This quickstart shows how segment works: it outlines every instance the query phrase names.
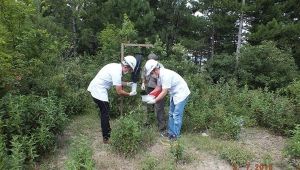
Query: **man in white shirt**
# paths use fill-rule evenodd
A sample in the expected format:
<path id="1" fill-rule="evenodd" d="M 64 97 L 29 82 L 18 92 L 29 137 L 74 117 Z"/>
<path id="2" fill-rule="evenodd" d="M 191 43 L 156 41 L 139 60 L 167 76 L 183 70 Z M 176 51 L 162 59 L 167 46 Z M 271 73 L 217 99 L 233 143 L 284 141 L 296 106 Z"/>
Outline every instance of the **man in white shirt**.
<path id="1" fill-rule="evenodd" d="M 151 59 L 146 62 L 145 67 L 147 71 L 146 75 L 150 75 L 154 78 L 158 78 L 158 84 L 152 93 L 156 91 L 161 91 L 159 95 L 154 99 L 149 101 L 148 104 L 153 104 L 163 99 L 169 91 L 170 97 L 170 106 L 169 110 L 168 129 L 168 137 L 172 140 L 176 140 L 180 135 L 181 128 L 184 109 L 189 97 L 190 91 L 184 79 L 177 73 L 171 70 L 165 68 L 161 68 L 159 63 L 156 61 Z"/>
<path id="2" fill-rule="evenodd" d="M 115 86 L 115 89 L 118 95 L 127 96 L 132 96 L 136 95 L 136 91 L 132 91 L 129 93 L 123 90 L 122 85 L 130 85 L 131 83 L 122 82 L 122 75 L 133 71 L 136 66 L 136 59 L 132 56 L 126 56 L 121 63 L 111 63 L 106 65 L 101 69 L 90 83 L 87 90 L 91 93 L 94 101 L 98 106 L 100 110 L 100 114 L 102 134 L 104 143 L 109 143 L 110 134 L 111 130 L 109 122 L 109 109 L 108 90 L 113 86 Z"/>
<path id="3" fill-rule="evenodd" d="M 149 124 L 150 119 L 150 115 L 148 115 L 152 112 L 154 106 L 154 112 L 156 113 L 157 122 L 158 128 L 161 134 L 163 135 L 164 131 L 166 130 L 165 109 L 164 110 L 165 104 L 165 99 L 163 99 L 157 102 L 153 105 L 147 105 L 147 117 L 146 124 Z M 151 93 L 155 88 L 157 85 L 157 83 L 158 79 L 154 78 L 150 75 L 146 76 L 147 70 L 144 68 L 142 75 L 142 82 L 141 89 L 146 91 L 147 94 L 151 94 Z M 158 60 L 158 56 L 153 53 L 150 53 L 147 58 L 149 59 Z M 163 67 L 162 65 L 159 67 Z"/>

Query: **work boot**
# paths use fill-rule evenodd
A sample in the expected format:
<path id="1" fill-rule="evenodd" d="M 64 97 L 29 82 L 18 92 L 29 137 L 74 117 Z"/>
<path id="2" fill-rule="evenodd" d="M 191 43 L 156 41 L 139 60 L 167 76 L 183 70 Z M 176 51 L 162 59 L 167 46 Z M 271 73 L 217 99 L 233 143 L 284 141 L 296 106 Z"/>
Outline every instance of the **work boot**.
<path id="1" fill-rule="evenodd" d="M 163 137 L 169 138 L 167 137 L 169 137 L 169 133 L 166 131 L 160 131 L 160 136 Z"/>
<path id="2" fill-rule="evenodd" d="M 109 144 L 110 143 L 109 138 L 103 138 L 103 143 L 105 144 Z"/>

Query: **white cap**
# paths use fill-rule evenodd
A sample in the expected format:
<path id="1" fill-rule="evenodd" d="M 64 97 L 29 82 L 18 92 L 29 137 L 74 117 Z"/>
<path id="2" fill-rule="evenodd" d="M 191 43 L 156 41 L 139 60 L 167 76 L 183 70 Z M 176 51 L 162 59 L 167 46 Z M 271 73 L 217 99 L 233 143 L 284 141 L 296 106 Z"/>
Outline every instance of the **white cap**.
<path id="1" fill-rule="evenodd" d="M 123 58 L 125 59 L 122 61 L 122 64 L 127 66 L 128 64 L 132 69 L 133 70 L 134 70 L 136 66 L 136 64 L 137 62 L 135 57 L 131 56 L 127 56 Z"/>
<path id="2" fill-rule="evenodd" d="M 158 63 L 159 64 L 156 60 L 152 59 L 151 59 L 147 61 L 145 65 L 146 72 L 146 76 L 149 76 L 152 70 L 153 70 L 158 67 L 159 67 Z"/>

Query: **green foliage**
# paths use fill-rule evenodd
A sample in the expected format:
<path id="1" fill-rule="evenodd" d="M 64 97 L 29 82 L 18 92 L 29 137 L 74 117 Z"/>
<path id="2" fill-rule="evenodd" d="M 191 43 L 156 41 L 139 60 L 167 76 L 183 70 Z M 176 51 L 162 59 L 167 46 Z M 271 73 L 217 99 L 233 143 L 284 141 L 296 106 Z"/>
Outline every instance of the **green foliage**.
<path id="1" fill-rule="evenodd" d="M 248 46 L 242 49 L 241 54 L 239 68 L 239 79 L 242 85 L 249 85 L 250 88 L 262 88 L 269 87 L 271 91 L 278 88 L 283 87 L 292 82 L 297 76 L 296 70 L 297 68 L 295 64 L 294 60 L 289 53 L 282 51 L 275 47 L 274 43 L 269 42 L 265 42 L 261 45 L 257 46 Z"/>
<path id="2" fill-rule="evenodd" d="M 74 138 L 72 143 L 71 143 L 69 155 L 68 159 L 66 163 L 66 169 L 71 170 L 92 170 L 96 169 L 95 166 L 95 162 L 92 158 L 93 154 L 93 152 L 90 146 L 92 146 L 91 145 L 87 137 L 83 135 L 81 135 L 79 136 Z"/>
<path id="3" fill-rule="evenodd" d="M 144 170 L 153 170 L 157 169 L 158 163 L 159 165 L 159 160 L 152 156 L 148 156 L 147 158 L 146 156 L 146 159 L 142 161 L 141 165 L 142 163 L 142 165 L 141 169 Z"/>
<path id="4" fill-rule="evenodd" d="M 195 65 L 190 62 L 186 60 L 181 61 L 177 61 L 175 58 L 171 58 L 171 59 L 159 61 L 163 64 L 165 68 L 172 70 L 176 72 L 184 78 L 189 76 L 189 75 L 198 73 L 200 72 L 200 68 L 196 65 Z M 177 57 L 181 57 L 183 56 L 179 56 Z"/>
<path id="5" fill-rule="evenodd" d="M 183 160 L 184 156 L 184 147 L 182 142 L 180 141 L 175 141 L 170 143 L 171 147 L 170 148 L 170 152 L 172 156 L 176 163 L 180 161 L 181 160 Z"/>
<path id="6" fill-rule="evenodd" d="M 118 28 L 114 25 L 107 25 L 107 27 L 99 33 L 98 38 L 98 40 L 102 46 L 101 55 L 101 57 L 103 61 L 100 62 L 103 62 L 108 63 L 108 61 L 118 61 L 119 59 L 119 55 L 121 40 L 119 35 L 120 29 Z"/>
<path id="7" fill-rule="evenodd" d="M 211 129 L 215 135 L 222 138 L 237 139 L 239 136 L 241 125 L 250 126 L 259 125 L 268 128 L 277 133 L 287 135 L 289 130 L 293 129 L 295 124 L 300 121 L 299 116 L 295 110 L 295 106 L 289 97 L 282 96 L 277 93 L 269 92 L 266 90 L 249 90 L 247 86 L 243 88 L 238 88 L 235 81 L 231 81 L 227 83 L 221 83 L 213 85 L 203 83 L 198 85 L 199 81 L 199 78 L 189 78 L 189 83 L 192 93 L 190 98 L 191 98 L 187 106 L 184 122 L 189 122 L 184 124 L 185 128 L 191 131 L 201 131 Z"/>
<path id="8" fill-rule="evenodd" d="M 250 151 L 243 148 L 236 147 L 230 146 L 228 147 L 223 147 L 223 148 L 220 153 L 220 157 L 223 159 L 227 160 L 229 162 L 233 165 L 245 166 L 247 162 L 252 160 L 254 156 L 253 155 Z"/>
<path id="9" fill-rule="evenodd" d="M 177 43 L 173 45 L 172 48 L 172 55 L 171 53 L 170 58 L 172 58 L 176 60 L 177 61 L 181 61 L 185 59 L 186 58 L 188 57 L 186 56 L 188 52 L 188 51 L 184 46 L 179 43 Z"/>
<path id="10" fill-rule="evenodd" d="M 300 125 L 297 125 L 293 131 L 292 129 L 292 137 L 288 140 L 287 145 L 285 149 L 286 154 L 292 158 L 300 158 L 300 141 L 299 143 L 300 139 Z"/>
<path id="11" fill-rule="evenodd" d="M 167 54 L 166 49 L 166 45 L 163 43 L 158 35 L 156 35 L 155 39 L 155 43 L 152 45 L 154 45 L 153 52 L 155 54 L 159 56 L 160 56 L 160 60 L 164 58 L 164 56 L 165 58 Z"/>
<path id="12" fill-rule="evenodd" d="M 223 118 L 212 125 L 211 130 L 214 136 L 218 136 L 219 138 L 228 139 L 238 139 L 241 129 L 241 118 L 235 116 L 229 115 L 224 118 Z M 224 115 L 226 115 L 225 113 Z"/>
<path id="13" fill-rule="evenodd" d="M 3 138 L 1 134 L 0 139 L 0 169 L 8 169 L 8 165 L 9 159 L 7 154 L 7 150 L 5 144 L 4 138 Z"/>
<path id="14" fill-rule="evenodd" d="M 249 114 L 255 117 L 256 122 L 261 126 L 268 128 L 277 133 L 287 135 L 289 134 L 289 130 L 293 129 L 295 124 L 300 121 L 299 117 L 295 111 L 295 106 L 288 97 L 281 96 L 275 93 L 259 90 L 251 92 L 252 99 L 249 110 Z"/>
<path id="15" fill-rule="evenodd" d="M 290 84 L 286 87 L 280 90 L 280 92 L 286 95 L 290 98 L 291 98 L 293 102 L 296 106 L 296 110 L 295 111 L 296 113 L 300 113 L 300 80 L 296 81 L 294 81 L 294 82 Z"/>
<path id="16" fill-rule="evenodd" d="M 132 117 L 128 116 L 124 116 L 119 119 L 115 128 L 112 132 L 111 135 L 111 143 L 112 147 L 115 151 L 120 153 L 124 155 L 125 156 L 132 156 L 138 152 L 140 150 L 142 138 L 143 137 L 141 129 L 138 122 L 133 119 Z"/>
<path id="17" fill-rule="evenodd" d="M 225 80 L 227 81 L 233 78 L 235 78 L 235 57 L 232 55 L 225 54 L 221 54 L 219 55 L 215 55 L 213 59 L 208 60 L 208 61 L 205 67 L 207 71 L 207 72 L 213 80 L 215 82 Z"/>
<path id="18" fill-rule="evenodd" d="M 45 97 L 41 97 L 33 95 L 26 95 L 28 96 L 21 95 L 20 96 L 8 94 L 1 101 L 1 117 L 2 127 L 1 134 L 4 138 L 5 141 L 12 142 L 5 146 L 8 148 L 13 148 L 15 155 L 14 164 L 17 166 L 24 163 L 33 162 L 37 156 L 42 154 L 48 151 L 54 147 L 55 143 L 55 134 L 62 132 L 67 120 L 66 116 L 63 111 L 64 111 L 64 107 L 57 97 L 53 96 Z"/>
<path id="19" fill-rule="evenodd" d="M 135 30 L 134 23 L 130 21 L 130 20 L 126 14 L 124 14 L 124 18 L 122 26 L 122 29 L 121 29 L 119 34 L 122 41 L 123 40 L 125 42 L 130 42 L 128 41 L 132 40 L 137 37 L 137 31 Z"/>
<path id="20" fill-rule="evenodd" d="M 36 142 L 34 138 L 33 137 L 21 136 L 16 135 L 15 137 L 14 135 L 11 141 L 12 148 L 9 150 L 11 150 L 10 161 L 11 159 L 10 165 L 12 169 L 24 169 L 22 168 L 28 169 L 33 168 L 35 159 L 36 158 L 38 157 L 36 147 Z"/>
<path id="21" fill-rule="evenodd" d="M 262 163 L 266 165 L 270 165 L 272 163 L 273 159 L 271 155 L 269 154 L 265 154 L 265 156 L 264 154 L 262 158 L 263 162 Z"/>
<path id="22" fill-rule="evenodd" d="M 11 153 L 12 151 L 10 162 L 11 169 L 15 169 L 15 170 L 19 169 L 23 169 L 24 167 L 26 156 L 23 149 L 22 142 L 21 144 L 18 140 L 18 138 L 16 135 L 12 140 L 12 146 Z"/>
<path id="23" fill-rule="evenodd" d="M 137 31 L 135 30 L 133 22 L 129 19 L 127 15 L 124 15 L 122 26 L 122 28 L 119 28 L 114 25 L 109 24 L 105 29 L 100 32 L 98 36 L 98 40 L 102 46 L 101 52 L 99 54 L 101 57 L 102 62 L 106 63 L 119 61 L 120 59 L 120 49 L 121 43 L 132 43 L 137 37 Z M 134 50 L 132 49 L 124 49 L 124 55 L 130 54 L 134 54 Z"/>

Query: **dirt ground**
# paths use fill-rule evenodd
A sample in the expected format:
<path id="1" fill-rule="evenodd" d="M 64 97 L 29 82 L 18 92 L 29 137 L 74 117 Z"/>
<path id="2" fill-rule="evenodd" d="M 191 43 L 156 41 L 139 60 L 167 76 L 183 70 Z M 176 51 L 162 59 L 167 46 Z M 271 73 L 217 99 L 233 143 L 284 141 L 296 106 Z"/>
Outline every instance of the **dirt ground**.
<path id="1" fill-rule="evenodd" d="M 65 169 L 65 163 L 68 158 L 68 150 L 72 137 L 76 132 L 77 134 L 80 127 L 80 133 L 87 135 L 92 143 L 91 147 L 93 150 L 93 158 L 95 162 L 96 169 L 131 170 L 141 169 L 141 165 L 146 156 L 150 156 L 157 159 L 159 161 L 165 161 L 166 159 L 169 147 L 160 142 L 162 137 L 157 137 L 155 144 L 148 148 L 148 150 L 136 155 L 134 158 L 125 158 L 122 156 L 118 155 L 111 151 L 110 145 L 102 143 L 102 139 L 98 121 L 95 117 L 86 118 L 80 117 L 70 124 L 63 134 L 63 135 L 59 137 L 58 147 L 54 153 L 50 154 L 41 161 L 40 169 Z M 238 143 L 244 147 L 250 149 L 255 155 L 255 161 L 252 161 L 250 165 L 250 169 L 255 170 L 255 164 L 263 162 L 263 156 L 267 154 L 272 157 L 273 170 L 287 169 L 287 160 L 284 159 L 282 151 L 284 147 L 286 139 L 280 136 L 276 136 L 263 129 L 251 128 L 242 130 L 241 137 Z M 217 155 L 197 149 L 191 145 L 185 149 L 185 153 L 190 156 L 190 162 L 178 164 L 174 169 L 183 170 L 233 170 L 232 166 L 227 161 L 220 159 Z M 244 166 L 241 170 L 247 169 Z M 92 119 L 90 120 L 81 120 L 83 119 Z M 186 138 L 184 134 L 182 138 Z"/>

